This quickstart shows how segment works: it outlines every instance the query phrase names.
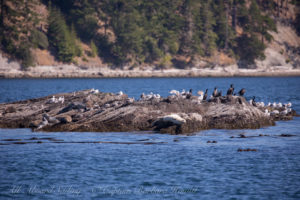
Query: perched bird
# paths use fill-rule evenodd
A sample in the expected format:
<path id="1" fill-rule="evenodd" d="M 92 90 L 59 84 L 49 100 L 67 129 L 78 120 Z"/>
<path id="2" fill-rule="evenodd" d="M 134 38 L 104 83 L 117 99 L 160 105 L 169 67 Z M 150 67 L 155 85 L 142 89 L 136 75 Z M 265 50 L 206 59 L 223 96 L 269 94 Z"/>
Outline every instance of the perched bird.
<path id="1" fill-rule="evenodd" d="M 190 89 L 188 93 L 186 95 L 186 99 L 190 99 L 192 96 L 192 89 Z"/>
<path id="2" fill-rule="evenodd" d="M 203 91 L 198 91 L 197 94 L 199 95 L 198 99 L 202 101 L 204 96 L 202 95 L 204 94 Z"/>
<path id="3" fill-rule="evenodd" d="M 278 115 L 279 113 L 279 111 L 278 110 L 274 110 L 269 114 L 274 115 Z"/>
<path id="4" fill-rule="evenodd" d="M 264 107 L 265 106 L 264 102 L 258 102 L 256 103 L 258 107 Z"/>
<path id="5" fill-rule="evenodd" d="M 140 97 L 140 99 L 145 99 L 145 94 L 143 92 Z"/>
<path id="6" fill-rule="evenodd" d="M 203 97 L 203 100 L 206 100 L 208 95 L 207 92 L 208 94 L 208 90 L 207 88 Z"/>
<path id="7" fill-rule="evenodd" d="M 234 87 L 232 83 L 230 86 L 230 87 L 227 92 L 227 95 L 232 95 L 234 91 Z"/>
<path id="8" fill-rule="evenodd" d="M 184 88 L 181 93 L 182 96 L 187 94 Z"/>
<path id="9" fill-rule="evenodd" d="M 222 95 L 222 91 L 220 91 L 217 93 L 217 97 L 221 97 Z"/>
<path id="10" fill-rule="evenodd" d="M 265 113 L 264 111 L 265 115 L 270 116 L 269 110 L 267 109 L 265 109 Z"/>
<path id="11" fill-rule="evenodd" d="M 282 115 L 287 115 L 288 114 L 288 110 L 284 109 L 286 110 L 284 110 L 281 112 L 279 113 Z"/>
<path id="12" fill-rule="evenodd" d="M 118 96 L 122 96 L 123 94 L 122 90 L 121 92 L 120 90 L 117 94 Z"/>
<path id="13" fill-rule="evenodd" d="M 161 98 L 160 94 L 155 94 L 152 96 L 156 99 L 160 99 Z"/>
<path id="14" fill-rule="evenodd" d="M 61 102 L 63 104 L 65 100 L 63 95 L 62 97 L 60 97 L 58 98 L 58 102 Z"/>
<path id="15" fill-rule="evenodd" d="M 217 87 L 215 87 L 212 95 L 213 97 L 217 97 L 218 93 Z"/>
<path id="16" fill-rule="evenodd" d="M 52 96 L 51 100 L 49 101 L 52 103 L 58 103 L 58 98 L 57 100 L 55 96 Z"/>
<path id="17" fill-rule="evenodd" d="M 243 88 L 237 93 L 241 96 L 243 96 L 245 93 L 247 91 Z"/>
<path id="18" fill-rule="evenodd" d="M 249 101 L 250 104 L 256 107 L 257 105 L 255 101 L 255 96 L 252 96 L 254 97 L 250 100 Z"/>
<path id="19" fill-rule="evenodd" d="M 288 108 L 292 107 L 292 103 L 290 101 L 287 105 Z"/>
<path id="20" fill-rule="evenodd" d="M 55 96 L 52 96 L 51 101 L 53 102 L 57 101 L 56 100 Z"/>
<path id="21" fill-rule="evenodd" d="M 277 108 L 279 108 L 283 107 L 282 103 L 280 101 L 277 105 Z"/>
<path id="22" fill-rule="evenodd" d="M 133 98 L 127 98 L 126 102 L 131 104 L 132 103 L 136 100 Z"/>
<path id="23" fill-rule="evenodd" d="M 92 88 L 90 91 L 90 93 L 94 94 L 98 94 L 99 92 L 99 90 L 97 89 Z"/>
<path id="24" fill-rule="evenodd" d="M 181 95 L 180 94 L 180 92 L 176 90 L 172 90 L 168 93 L 173 94 L 177 96 Z"/>

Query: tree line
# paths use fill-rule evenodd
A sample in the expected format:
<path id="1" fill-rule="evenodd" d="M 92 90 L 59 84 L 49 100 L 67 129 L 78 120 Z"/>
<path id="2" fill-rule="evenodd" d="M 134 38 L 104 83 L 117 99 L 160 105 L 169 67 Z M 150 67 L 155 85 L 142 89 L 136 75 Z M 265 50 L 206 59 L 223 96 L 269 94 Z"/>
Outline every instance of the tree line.
<path id="1" fill-rule="evenodd" d="M 252 64 L 255 59 L 263 59 L 266 43 L 273 39 L 268 31 L 276 31 L 276 25 L 274 19 L 278 13 L 278 9 L 289 1 L 277 0 L 270 1 L 252 0 L 155 0 L 149 1 L 133 0 L 45 0 L 41 2 L 37 0 L 0 0 L 1 7 L 0 20 L 0 37 L 2 50 L 21 60 L 24 66 L 32 65 L 33 60 L 30 54 L 30 48 L 38 48 L 51 50 L 58 60 L 68 63 L 73 62 L 75 57 L 79 57 L 83 55 L 79 40 L 91 46 L 92 51 L 91 56 L 99 55 L 106 62 L 116 66 L 121 66 L 128 63 L 135 65 L 146 63 L 164 65 L 178 55 L 188 56 L 192 58 L 199 56 L 204 57 L 209 57 L 216 51 L 221 51 L 234 58 L 243 61 L 247 64 Z M 41 19 L 34 8 L 37 3 L 42 3 L 46 5 L 48 10 L 47 30 L 41 30 L 38 26 Z"/>

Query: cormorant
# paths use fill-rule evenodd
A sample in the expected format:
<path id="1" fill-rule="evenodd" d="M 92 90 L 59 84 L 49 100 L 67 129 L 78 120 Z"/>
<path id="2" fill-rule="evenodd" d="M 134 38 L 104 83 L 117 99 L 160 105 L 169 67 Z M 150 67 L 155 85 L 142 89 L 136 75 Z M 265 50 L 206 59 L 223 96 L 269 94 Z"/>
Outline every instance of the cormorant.
<path id="1" fill-rule="evenodd" d="M 219 91 L 217 95 L 217 97 L 221 97 L 222 95 L 222 91 Z"/>
<path id="2" fill-rule="evenodd" d="M 212 95 L 214 96 L 212 97 L 217 97 L 218 94 L 217 87 L 215 87 Z"/>
<path id="3" fill-rule="evenodd" d="M 230 86 L 230 87 L 227 92 L 227 95 L 232 95 L 234 91 L 234 87 L 232 83 Z"/>
<path id="4" fill-rule="evenodd" d="M 187 94 L 186 93 L 186 98 L 189 99 L 191 98 L 192 94 L 192 90 L 191 88 Z"/>
<path id="5" fill-rule="evenodd" d="M 257 107 L 257 105 L 255 101 L 255 96 L 253 96 L 252 101 L 252 105 L 256 107 Z"/>
<path id="6" fill-rule="evenodd" d="M 207 96 L 208 90 L 209 89 L 206 89 L 203 99 L 204 100 L 206 100 L 208 95 Z"/>
<path id="7" fill-rule="evenodd" d="M 246 90 L 243 88 L 239 91 L 239 95 L 242 96 L 245 94 Z"/>

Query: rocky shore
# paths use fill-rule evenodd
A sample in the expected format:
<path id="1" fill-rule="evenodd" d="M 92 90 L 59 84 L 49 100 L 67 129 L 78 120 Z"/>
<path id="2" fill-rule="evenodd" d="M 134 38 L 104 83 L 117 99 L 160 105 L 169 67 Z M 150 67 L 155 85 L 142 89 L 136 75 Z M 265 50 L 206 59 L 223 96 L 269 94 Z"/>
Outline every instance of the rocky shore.
<path id="1" fill-rule="evenodd" d="M 31 67 L 26 70 L 21 70 L 17 67 L 12 67 L 8 68 L 6 67 L 0 68 L 0 78 L 115 78 L 120 77 L 124 78 L 129 77 L 195 77 L 231 77 L 238 76 L 242 77 L 251 76 L 255 77 L 274 76 L 300 76 L 300 69 L 296 68 L 295 69 L 288 66 L 282 66 L 258 69 L 242 69 L 235 65 L 227 66 L 225 67 L 217 66 L 210 68 L 201 68 L 179 69 L 169 69 L 157 70 L 152 67 L 141 68 L 133 69 L 112 69 L 105 66 L 103 67 L 83 67 L 72 65 L 63 65 L 61 66 L 41 66 Z"/>
<path id="2" fill-rule="evenodd" d="M 77 92 L 52 95 L 45 97 L 10 103 L 0 104 L 0 128 L 31 128 L 35 131 L 64 132 L 117 132 L 140 131 L 152 131 L 161 133 L 178 134 L 191 134 L 202 130 L 211 129 L 235 129 L 258 128 L 266 126 L 274 125 L 276 120 L 290 120 L 296 115 L 295 111 L 290 108 L 283 106 L 278 107 L 261 105 L 255 106 L 246 101 L 244 97 L 230 95 L 211 98 L 207 101 L 201 100 L 199 96 L 176 94 L 164 98 L 157 94 L 144 95 L 138 100 L 129 97 L 121 92 L 117 94 L 109 93 L 103 93 L 96 90 L 92 89 Z"/>

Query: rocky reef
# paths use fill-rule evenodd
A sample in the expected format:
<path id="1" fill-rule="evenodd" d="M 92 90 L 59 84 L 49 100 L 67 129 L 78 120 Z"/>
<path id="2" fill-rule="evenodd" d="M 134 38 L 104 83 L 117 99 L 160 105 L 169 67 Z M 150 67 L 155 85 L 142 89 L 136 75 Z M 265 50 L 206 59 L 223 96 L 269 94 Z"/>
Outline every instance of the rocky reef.
<path id="1" fill-rule="evenodd" d="M 112 93 L 103 93 L 96 90 L 92 89 L 69 93 L 59 94 L 17 102 L 0 104 L 0 128 L 31 128 L 35 131 L 62 132 L 117 132 L 140 131 L 152 131 L 161 133 L 178 134 L 191 134 L 202 130 L 211 129 L 253 129 L 265 126 L 275 125 L 275 120 L 290 120 L 296 115 L 295 111 L 285 106 L 278 107 L 270 105 L 266 106 L 262 105 L 256 106 L 246 101 L 244 97 L 229 95 L 225 96 L 213 97 L 206 101 L 198 96 L 194 96 L 188 93 L 186 95 L 176 94 L 164 98 L 157 94 L 143 95 L 139 100 L 135 100 L 120 92 L 116 94 Z"/>

